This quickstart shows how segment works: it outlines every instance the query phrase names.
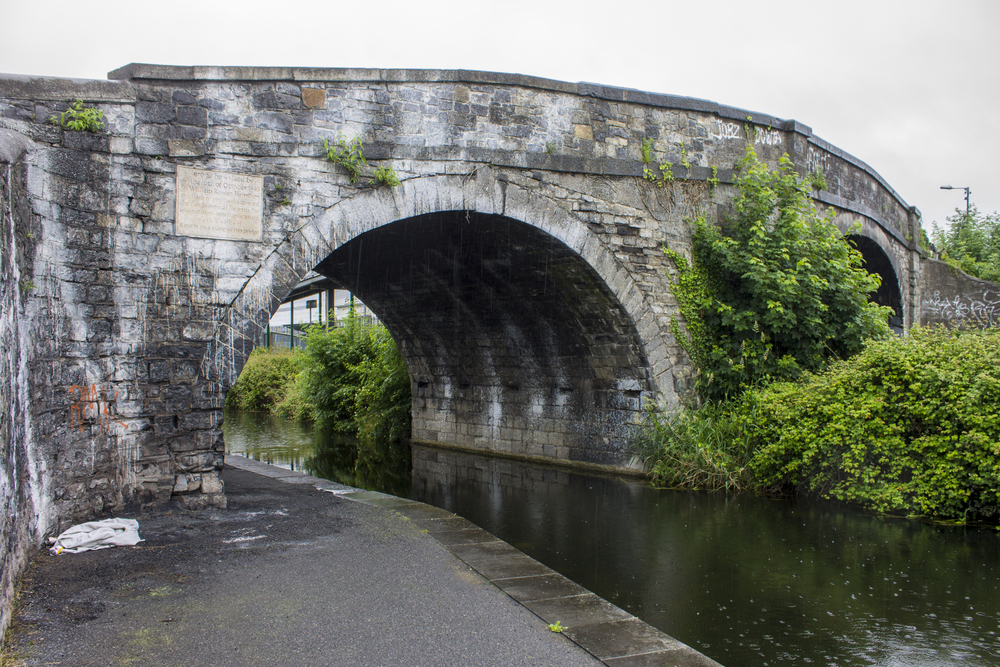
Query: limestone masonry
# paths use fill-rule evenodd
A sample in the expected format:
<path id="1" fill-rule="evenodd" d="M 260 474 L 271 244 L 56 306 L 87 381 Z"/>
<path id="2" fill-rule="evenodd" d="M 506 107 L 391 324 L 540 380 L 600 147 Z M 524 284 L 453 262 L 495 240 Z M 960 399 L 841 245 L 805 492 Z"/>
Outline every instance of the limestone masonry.
<path id="1" fill-rule="evenodd" d="M 388 326 L 402 349 L 412 379 L 414 439 L 482 450 L 620 467 L 629 465 L 628 437 L 645 408 L 657 400 L 673 404 L 690 383 L 691 365 L 669 331 L 677 314 L 662 246 L 690 252 L 689 219 L 699 212 L 721 220 L 732 198 L 731 176 L 749 141 L 772 166 L 786 152 L 803 174 L 821 169 L 829 187 L 814 194 L 819 203 L 836 208 L 840 228 L 854 235 L 869 267 L 884 277 L 878 300 L 896 309 L 896 325 L 969 320 L 992 325 L 1000 299 L 989 284 L 955 274 L 918 248 L 919 216 L 870 167 L 823 141 L 802 124 L 688 98 L 502 74 L 456 71 L 177 67 L 132 64 L 99 81 L 0 76 L 0 343 L 2 347 L 0 517 L 0 581 L 4 611 L 24 556 L 47 533 L 127 504 L 178 501 L 191 508 L 224 505 L 222 403 L 272 312 L 300 279 L 313 267 L 359 295 Z M 369 165 L 355 184 L 343 168 L 325 160 L 324 142 L 361 138 Z M 104 128 L 96 133 L 69 131 L 49 122 L 77 98 L 104 113 Z M 651 140 L 654 161 L 673 163 L 676 180 L 659 189 L 643 179 L 642 141 Z M 370 175 L 379 166 L 393 166 L 403 184 L 376 188 Z"/>

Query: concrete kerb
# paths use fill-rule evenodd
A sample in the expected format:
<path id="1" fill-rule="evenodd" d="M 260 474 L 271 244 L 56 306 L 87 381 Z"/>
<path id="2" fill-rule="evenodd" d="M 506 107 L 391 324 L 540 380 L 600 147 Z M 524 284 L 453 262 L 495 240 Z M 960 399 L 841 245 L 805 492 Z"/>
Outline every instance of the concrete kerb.
<path id="1" fill-rule="evenodd" d="M 578 585 L 465 519 L 448 511 L 420 502 L 383 493 L 358 489 L 232 454 L 226 454 L 226 465 L 290 484 L 313 484 L 317 488 L 357 502 L 397 512 L 414 522 L 452 554 L 547 624 L 560 624 L 566 637 L 609 667 L 652 665 L 683 667 L 721 667 L 718 663 Z"/>

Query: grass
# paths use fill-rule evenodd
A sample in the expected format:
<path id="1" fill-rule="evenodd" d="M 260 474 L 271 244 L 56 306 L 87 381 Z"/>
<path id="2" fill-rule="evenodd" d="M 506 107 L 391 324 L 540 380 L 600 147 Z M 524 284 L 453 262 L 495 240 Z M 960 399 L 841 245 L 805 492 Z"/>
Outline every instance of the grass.
<path id="1" fill-rule="evenodd" d="M 654 411 L 647 417 L 646 426 L 640 445 L 640 450 L 647 463 L 653 484 L 663 488 L 690 490 L 713 490 L 737 492 L 754 488 L 754 480 L 750 465 L 754 453 L 744 425 L 746 416 L 737 404 L 708 404 L 694 408 Z"/>

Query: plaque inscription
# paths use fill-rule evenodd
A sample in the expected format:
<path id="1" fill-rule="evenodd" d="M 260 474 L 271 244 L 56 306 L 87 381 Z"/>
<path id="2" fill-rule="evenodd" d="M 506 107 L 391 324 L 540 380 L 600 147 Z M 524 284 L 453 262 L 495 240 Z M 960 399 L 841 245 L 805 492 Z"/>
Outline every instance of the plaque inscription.
<path id="1" fill-rule="evenodd" d="M 176 202 L 174 232 L 178 235 L 224 239 L 262 241 L 263 199 L 263 177 L 250 175 L 204 170 L 178 166 L 176 172 Z"/>

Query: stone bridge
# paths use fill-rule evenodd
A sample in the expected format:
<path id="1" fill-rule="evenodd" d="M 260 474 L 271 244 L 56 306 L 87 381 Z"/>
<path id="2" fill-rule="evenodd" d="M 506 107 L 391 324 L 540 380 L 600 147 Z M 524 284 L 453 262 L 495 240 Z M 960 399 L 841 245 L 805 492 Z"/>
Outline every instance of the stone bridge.
<path id="1" fill-rule="evenodd" d="M 689 220 L 698 213 L 719 221 L 730 206 L 732 169 L 749 140 L 771 165 L 786 152 L 803 174 L 821 169 L 829 186 L 814 199 L 836 210 L 838 225 L 852 233 L 870 268 L 884 277 L 877 300 L 896 309 L 896 326 L 968 318 L 991 322 L 998 297 L 983 283 L 953 274 L 919 247 L 919 215 L 869 166 L 818 138 L 804 125 L 701 100 L 513 75 L 459 71 L 125 66 L 102 81 L 0 76 L 0 265 L 0 344 L 4 348 L 0 432 L 4 454 L 1 484 L 4 590 L 27 545 L 62 525 L 135 502 L 180 501 L 190 507 L 223 504 L 221 419 L 224 398 L 277 304 L 313 268 L 358 294 L 385 322 L 401 347 L 412 379 L 414 439 L 514 455 L 620 467 L 627 466 L 629 431 L 652 401 L 674 403 L 691 378 L 690 364 L 669 331 L 677 314 L 662 246 L 690 252 Z M 355 182 L 344 167 L 325 160 L 324 143 L 357 138 L 369 163 Z M 71 131 L 49 121 L 76 99 L 104 113 L 99 132 Z M 643 141 L 650 141 L 654 161 L 672 163 L 675 180 L 660 188 L 643 179 Z M 392 186 L 373 183 L 374 169 L 392 167 L 402 183 Z"/>

